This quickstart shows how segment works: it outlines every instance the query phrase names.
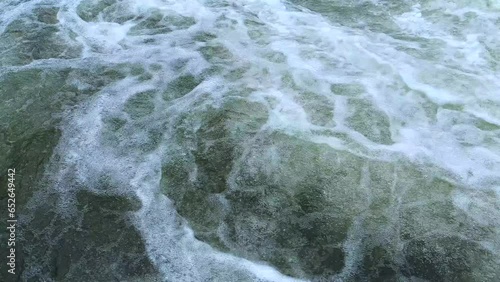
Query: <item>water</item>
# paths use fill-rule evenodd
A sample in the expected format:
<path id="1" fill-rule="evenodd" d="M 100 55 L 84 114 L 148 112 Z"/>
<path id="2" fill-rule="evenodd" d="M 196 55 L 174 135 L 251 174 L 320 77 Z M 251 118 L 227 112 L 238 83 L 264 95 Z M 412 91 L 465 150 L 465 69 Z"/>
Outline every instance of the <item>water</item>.
<path id="1" fill-rule="evenodd" d="M 359 1 L 159 0 L 5 1 L 0 2 L 0 129 L 1 171 L 14 166 L 18 172 L 18 196 L 20 249 L 18 279 L 22 281 L 496 281 L 500 279 L 500 38 L 500 1 Z"/>

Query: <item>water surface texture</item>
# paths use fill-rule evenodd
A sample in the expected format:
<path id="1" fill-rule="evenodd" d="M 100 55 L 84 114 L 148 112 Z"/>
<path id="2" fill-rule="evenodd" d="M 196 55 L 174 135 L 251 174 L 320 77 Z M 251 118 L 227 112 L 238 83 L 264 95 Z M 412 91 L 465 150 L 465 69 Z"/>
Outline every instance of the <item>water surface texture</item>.
<path id="1" fill-rule="evenodd" d="M 490 281 L 500 281 L 500 2 L 496 0 L 371 0 L 232 0 L 1 0 L 0 5 L 0 182 L 5 188 L 7 168 L 17 169 L 18 247 L 17 275 L 6 274 L 3 263 L 0 281 Z M 6 188 L 1 189 L 0 198 L 6 203 Z M 2 231 L 2 249 L 6 248 L 6 234 Z"/>

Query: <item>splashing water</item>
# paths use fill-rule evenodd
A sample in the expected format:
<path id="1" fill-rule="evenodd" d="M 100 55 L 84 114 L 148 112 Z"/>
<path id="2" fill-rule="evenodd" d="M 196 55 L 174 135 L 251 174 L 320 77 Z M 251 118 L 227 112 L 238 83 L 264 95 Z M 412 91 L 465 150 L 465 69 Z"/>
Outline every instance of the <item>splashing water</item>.
<path id="1" fill-rule="evenodd" d="M 500 5 L 499 1 L 363 1 L 157 0 L 132 0 L 30 1 L 6 0 L 0 3 L 0 98 L 1 134 L 2 172 L 13 166 L 22 172 L 19 194 L 23 255 L 20 279 L 80 281 L 411 281 L 498 281 L 500 277 Z"/>

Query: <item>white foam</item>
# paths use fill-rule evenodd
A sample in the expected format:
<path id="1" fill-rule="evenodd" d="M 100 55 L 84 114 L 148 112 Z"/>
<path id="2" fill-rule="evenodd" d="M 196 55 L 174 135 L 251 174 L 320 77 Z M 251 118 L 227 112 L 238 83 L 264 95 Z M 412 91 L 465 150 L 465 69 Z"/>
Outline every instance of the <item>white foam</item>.
<path id="1" fill-rule="evenodd" d="M 480 35 L 500 35 L 491 22 L 485 32 L 473 26 L 470 31 L 462 31 L 465 41 L 461 41 L 423 15 L 421 5 L 393 18 L 407 36 L 418 36 L 441 45 L 437 59 L 417 57 L 401 47 L 425 52 L 425 46 L 383 35 L 339 25 L 321 15 L 299 8 L 289 9 L 290 4 L 279 1 L 238 0 L 225 7 L 211 8 L 204 5 L 205 1 L 127 0 L 131 12 L 140 15 L 154 8 L 167 15 L 193 16 L 195 24 L 189 28 L 154 36 L 131 36 L 128 31 L 140 20 L 134 18 L 122 24 L 106 22 L 85 22 L 76 15 L 77 2 L 67 1 L 61 4 L 63 8 L 58 16 L 66 31 L 74 32 L 85 49 L 83 57 L 103 64 L 134 63 L 147 67 L 158 63 L 163 69 L 153 74 L 151 80 L 142 81 L 132 76 L 108 86 L 68 116 L 58 150 L 63 159 L 58 177 L 60 193 L 69 199 L 73 191 L 65 186 L 65 180 L 76 167 L 78 182 L 97 189 L 96 178 L 104 174 L 122 184 L 114 193 L 135 193 L 144 205 L 134 216 L 138 229 L 142 232 L 149 255 L 168 280 L 177 281 L 201 281 L 217 274 L 227 279 L 236 279 L 234 274 L 269 281 L 298 281 L 281 274 L 270 266 L 220 252 L 197 240 L 186 223 L 181 221 L 172 204 L 160 191 L 162 162 L 170 157 L 168 137 L 162 138 L 158 147 L 149 152 L 143 152 L 139 146 L 147 138 L 148 126 L 160 128 L 166 135 L 182 113 L 198 110 L 205 105 L 218 105 L 230 89 L 255 88 L 250 98 L 263 102 L 270 98 L 276 103 L 268 103 L 270 115 L 265 128 L 298 135 L 358 154 L 362 146 L 372 157 L 386 160 L 392 156 L 404 156 L 413 162 L 442 168 L 457 177 L 459 184 L 471 190 L 483 188 L 500 190 L 497 180 L 500 169 L 499 144 L 485 144 L 486 134 L 464 118 L 457 126 L 442 108 L 448 104 L 464 105 L 466 110 L 492 123 L 500 124 L 499 110 L 476 106 L 477 101 L 498 101 L 499 89 L 498 71 L 492 70 L 486 48 Z M 191 93 L 167 105 L 159 98 L 155 100 L 155 112 L 140 121 L 126 125 L 127 134 L 116 147 L 103 143 L 104 117 L 114 114 L 123 116 L 123 106 L 129 98 L 142 91 L 158 89 L 179 76 L 181 72 L 199 74 L 211 66 L 196 49 L 208 43 L 193 43 L 193 35 L 207 30 L 217 36 L 212 43 L 222 44 L 233 55 L 222 70 L 196 87 Z M 393 145 L 377 144 L 348 126 L 349 97 L 330 92 L 331 83 L 361 84 L 367 90 L 355 97 L 371 102 L 390 117 Z M 335 101 L 334 118 L 336 126 L 320 128 L 348 134 L 355 142 L 310 133 L 319 127 L 309 123 L 304 107 L 294 98 L 300 92 L 297 88 L 314 92 Z M 457 69 L 461 63 L 459 71 L 473 73 L 472 79 L 478 84 L 484 84 L 481 93 L 475 93 L 474 89 L 457 91 L 439 77 L 427 82 L 422 76 L 428 73 Z M 359 232 L 353 227 L 346 247 L 353 252 L 348 254 L 348 266 L 344 274 L 354 272 L 359 259 Z M 477 199 L 466 193 L 455 199 L 455 204 L 464 210 L 477 216 L 477 221 L 492 219 L 468 207 Z M 250 17 L 260 23 L 255 29 L 265 36 L 264 44 L 250 37 L 244 20 Z M 230 70 L 242 66 L 246 71 L 241 79 L 234 81 L 223 78 Z M 262 55 L 270 50 L 281 53 L 285 56 L 284 62 L 272 62 Z M 280 82 L 285 75 L 293 76 L 295 87 L 285 86 Z M 174 70 L 172 65 L 181 59 L 188 62 L 182 70 Z M 478 202 L 481 211 L 492 209 L 489 204 Z M 491 11 L 483 11 L 486 20 L 491 20 Z M 467 114 L 465 110 L 455 112 L 460 118 Z M 450 13 L 464 13 L 449 6 Z M 154 44 L 146 44 L 147 39 L 155 39 Z"/>

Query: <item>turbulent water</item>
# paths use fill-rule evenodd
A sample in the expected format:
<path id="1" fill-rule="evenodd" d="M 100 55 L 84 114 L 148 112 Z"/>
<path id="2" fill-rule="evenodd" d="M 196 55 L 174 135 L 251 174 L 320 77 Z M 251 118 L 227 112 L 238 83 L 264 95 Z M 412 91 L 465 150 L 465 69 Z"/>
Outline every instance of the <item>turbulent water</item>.
<path id="1" fill-rule="evenodd" d="M 495 0 L 370 0 L 232 0 L 0 0 L 0 178 L 2 203 L 6 202 L 7 168 L 16 168 L 18 220 L 17 275 L 7 274 L 2 261 L 1 281 L 431 281 L 500 281 L 500 2 Z M 2 233 L 2 249 L 6 248 L 6 234 Z"/>

